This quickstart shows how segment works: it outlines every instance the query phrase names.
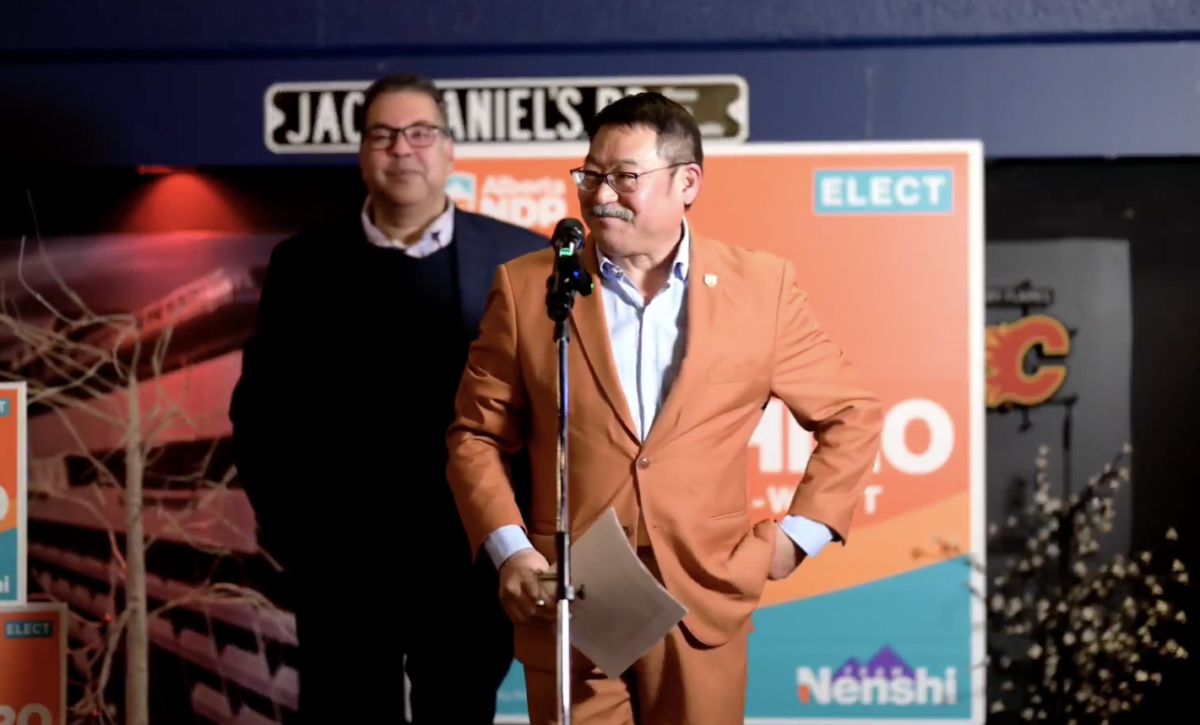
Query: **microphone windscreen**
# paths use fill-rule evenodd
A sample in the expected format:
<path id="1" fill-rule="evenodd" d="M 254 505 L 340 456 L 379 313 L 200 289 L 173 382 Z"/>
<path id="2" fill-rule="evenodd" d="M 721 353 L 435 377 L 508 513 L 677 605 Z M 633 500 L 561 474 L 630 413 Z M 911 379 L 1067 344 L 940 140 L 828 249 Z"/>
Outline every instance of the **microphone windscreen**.
<path id="1" fill-rule="evenodd" d="M 552 245 L 556 247 L 571 246 L 577 249 L 582 249 L 585 236 L 584 228 L 582 224 L 579 220 L 571 218 L 564 218 L 557 224 L 551 239 Z"/>

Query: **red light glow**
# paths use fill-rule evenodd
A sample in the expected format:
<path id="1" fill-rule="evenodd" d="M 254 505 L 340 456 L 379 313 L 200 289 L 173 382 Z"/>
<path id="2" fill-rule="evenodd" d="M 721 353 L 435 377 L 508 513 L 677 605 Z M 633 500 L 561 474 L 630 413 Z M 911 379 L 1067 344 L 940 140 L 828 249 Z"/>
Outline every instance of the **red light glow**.
<path id="1" fill-rule="evenodd" d="M 124 232 L 145 233 L 184 231 L 209 231 L 232 232 L 249 231 L 249 226 L 230 200 L 215 183 L 198 174 L 189 172 L 172 172 L 150 182 L 133 203 L 122 227 Z"/>

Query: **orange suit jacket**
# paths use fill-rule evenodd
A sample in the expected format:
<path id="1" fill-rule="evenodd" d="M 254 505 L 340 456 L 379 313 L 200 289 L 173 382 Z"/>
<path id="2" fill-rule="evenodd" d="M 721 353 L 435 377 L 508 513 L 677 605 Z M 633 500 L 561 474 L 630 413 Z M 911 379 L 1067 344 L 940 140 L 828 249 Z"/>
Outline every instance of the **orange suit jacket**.
<path id="1" fill-rule="evenodd" d="M 639 441 L 618 377 L 607 330 L 595 245 L 589 237 L 582 258 L 597 282 L 591 295 L 577 297 L 571 319 L 569 358 L 569 523 L 573 541 L 611 506 L 634 545 L 641 510 L 665 587 L 689 610 L 683 624 L 700 642 L 719 646 L 740 632 L 761 597 L 774 549 L 774 524 L 753 526 L 747 501 L 748 443 L 771 396 L 781 399 L 805 428 L 815 432 L 818 442 L 788 511 L 830 526 L 836 541 L 844 542 L 876 453 L 882 418 L 880 401 L 866 388 L 840 348 L 819 327 L 790 262 L 769 254 L 728 245 L 693 235 L 687 293 L 688 317 L 687 346 L 681 370 L 644 442 Z M 552 249 L 523 256 L 499 267 L 456 399 L 456 419 L 448 432 L 448 479 L 473 550 L 478 554 L 486 538 L 502 525 L 521 525 L 535 548 L 553 564 L 556 523 L 557 352 L 545 303 L 546 281 L 554 265 Z M 553 626 L 529 625 L 516 629 L 517 659 L 534 668 L 554 669 Z M 531 519 L 525 521 L 516 503 L 504 460 L 527 445 L 532 465 Z"/>

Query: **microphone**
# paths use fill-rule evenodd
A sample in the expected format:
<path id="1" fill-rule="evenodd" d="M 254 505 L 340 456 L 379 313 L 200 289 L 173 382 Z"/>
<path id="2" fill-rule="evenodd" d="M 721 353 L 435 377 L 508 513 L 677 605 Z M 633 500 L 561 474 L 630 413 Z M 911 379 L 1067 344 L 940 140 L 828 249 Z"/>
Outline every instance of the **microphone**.
<path id="1" fill-rule="evenodd" d="M 585 268 L 581 255 L 585 245 L 585 234 L 583 224 L 577 219 L 565 218 L 558 223 L 551 238 L 551 246 L 555 251 L 554 260 L 554 269 L 547 281 L 547 293 L 546 300 L 548 313 L 551 319 L 559 323 L 564 322 L 570 314 L 576 293 L 589 296 L 595 287 L 591 275 Z"/>
<path id="2" fill-rule="evenodd" d="M 567 257 L 580 253 L 585 245 L 585 233 L 582 223 L 578 220 L 571 218 L 564 218 L 556 226 L 551 239 L 551 245 L 556 251 L 556 257 Z"/>

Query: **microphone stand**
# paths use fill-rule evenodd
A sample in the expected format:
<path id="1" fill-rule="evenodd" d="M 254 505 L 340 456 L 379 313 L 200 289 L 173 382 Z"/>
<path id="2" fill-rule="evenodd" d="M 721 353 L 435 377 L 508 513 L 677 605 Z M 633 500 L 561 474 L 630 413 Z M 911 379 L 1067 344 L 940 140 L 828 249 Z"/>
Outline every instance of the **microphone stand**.
<path id="1" fill-rule="evenodd" d="M 571 725 L 570 704 L 571 700 L 570 671 L 570 607 L 575 598 L 583 598 L 584 593 L 575 591 L 571 583 L 569 521 L 568 506 L 568 418 L 569 380 L 568 369 L 569 319 L 577 293 L 586 296 L 590 295 L 594 287 L 590 273 L 584 268 L 578 250 L 572 246 L 563 246 L 557 250 L 555 269 L 547 281 L 546 303 L 549 316 L 554 322 L 554 334 L 558 355 L 557 390 L 558 394 L 557 489 L 558 510 L 555 543 L 556 548 L 557 660 L 557 680 L 560 716 L 559 725 Z"/>

